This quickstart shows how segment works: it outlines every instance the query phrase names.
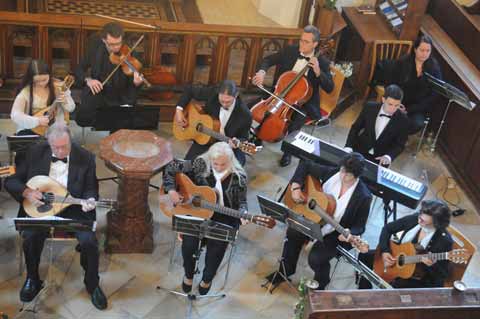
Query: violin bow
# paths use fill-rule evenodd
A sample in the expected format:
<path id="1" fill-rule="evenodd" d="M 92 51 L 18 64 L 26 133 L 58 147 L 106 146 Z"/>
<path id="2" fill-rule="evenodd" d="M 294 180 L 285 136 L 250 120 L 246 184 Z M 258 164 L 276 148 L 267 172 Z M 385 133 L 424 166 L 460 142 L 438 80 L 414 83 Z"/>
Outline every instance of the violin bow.
<path id="1" fill-rule="evenodd" d="M 102 83 L 102 86 L 106 84 L 105 83 L 109 81 L 109 80 L 122 64 L 139 44 L 143 40 L 144 36 L 143 34 L 136 42 L 125 56 L 120 61 L 108 76 Z"/>
<path id="2" fill-rule="evenodd" d="M 158 26 L 147 24 L 140 23 L 125 19 L 118 18 L 106 15 L 99 14 L 95 14 L 95 16 L 118 21 L 132 24 L 149 28 L 157 30 L 161 28 Z"/>

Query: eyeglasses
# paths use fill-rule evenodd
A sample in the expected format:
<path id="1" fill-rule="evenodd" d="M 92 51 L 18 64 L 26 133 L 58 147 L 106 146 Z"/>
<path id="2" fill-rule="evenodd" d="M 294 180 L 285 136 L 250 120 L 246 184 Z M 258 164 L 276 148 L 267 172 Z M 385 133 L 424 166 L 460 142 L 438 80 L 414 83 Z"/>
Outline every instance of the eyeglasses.
<path id="1" fill-rule="evenodd" d="M 106 45 L 109 47 L 117 47 L 122 45 L 123 43 L 123 41 L 115 42 L 111 42 L 105 41 Z"/>

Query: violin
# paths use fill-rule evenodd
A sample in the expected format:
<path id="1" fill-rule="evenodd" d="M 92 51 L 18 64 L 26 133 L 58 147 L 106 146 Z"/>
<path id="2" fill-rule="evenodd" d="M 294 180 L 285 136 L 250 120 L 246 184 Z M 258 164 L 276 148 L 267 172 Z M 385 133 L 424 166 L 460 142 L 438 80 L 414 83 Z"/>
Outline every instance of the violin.
<path id="1" fill-rule="evenodd" d="M 128 76 L 133 76 L 134 72 L 137 72 L 144 83 L 148 87 L 152 86 L 140 71 L 142 67 L 142 63 L 137 59 L 130 54 L 132 51 L 128 45 L 123 44 L 118 53 L 110 53 L 109 58 L 110 62 L 115 65 L 119 65 L 124 74 Z"/>

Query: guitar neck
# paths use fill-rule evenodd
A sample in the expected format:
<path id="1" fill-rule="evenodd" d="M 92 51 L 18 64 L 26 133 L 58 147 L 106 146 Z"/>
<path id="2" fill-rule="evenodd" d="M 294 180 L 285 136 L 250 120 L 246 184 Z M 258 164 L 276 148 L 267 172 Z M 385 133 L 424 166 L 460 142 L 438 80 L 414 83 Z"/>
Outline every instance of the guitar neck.
<path id="1" fill-rule="evenodd" d="M 196 129 L 198 130 L 198 131 L 205 134 L 210 136 L 220 141 L 227 142 L 229 141 L 229 138 L 223 134 L 220 133 L 216 131 L 202 125 Z"/>
<path id="2" fill-rule="evenodd" d="M 333 217 L 328 214 L 321 208 L 317 205 L 315 203 L 313 210 L 320 215 L 322 219 L 333 227 L 337 232 L 341 234 L 346 238 L 350 235 L 350 232 L 340 225 L 340 223 L 336 221 Z"/>
<path id="3" fill-rule="evenodd" d="M 254 215 L 246 213 L 243 213 L 237 210 L 219 205 L 211 203 L 211 202 L 205 200 L 201 200 L 201 207 L 207 209 L 212 210 L 221 214 L 233 217 L 240 219 L 241 218 L 246 219 L 250 221 L 253 221 L 254 217 Z"/>
<path id="4" fill-rule="evenodd" d="M 420 263 L 421 262 L 423 257 L 428 258 L 435 262 L 437 261 L 446 260 L 448 259 L 448 252 L 442 252 L 438 253 L 432 253 L 422 254 L 411 256 L 405 256 L 404 259 L 404 264 Z"/>

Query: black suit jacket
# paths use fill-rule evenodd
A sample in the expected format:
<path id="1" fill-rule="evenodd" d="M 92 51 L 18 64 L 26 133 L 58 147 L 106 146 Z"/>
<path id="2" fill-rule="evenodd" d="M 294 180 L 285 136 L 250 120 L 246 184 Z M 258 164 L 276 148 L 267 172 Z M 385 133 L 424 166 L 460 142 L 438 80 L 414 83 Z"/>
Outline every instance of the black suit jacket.
<path id="1" fill-rule="evenodd" d="M 183 107 L 185 107 L 190 101 L 192 99 L 205 102 L 205 104 L 203 108 L 205 112 L 214 118 L 219 119 L 221 105 L 218 99 L 218 87 L 191 86 L 187 86 L 177 105 Z M 248 140 L 250 127 L 252 123 L 252 117 L 250 111 L 238 95 L 236 99 L 235 107 L 225 127 L 225 135 L 231 138 L 235 137 L 241 140 Z"/>
<path id="2" fill-rule="evenodd" d="M 349 132 L 345 146 L 351 148 L 355 151 L 364 155 L 368 154 L 369 150 L 373 147 L 374 151 L 373 157 L 377 157 L 385 155 L 389 155 L 393 161 L 404 149 L 408 136 L 408 120 L 407 116 L 398 110 L 393 115 L 377 141 L 375 133 L 375 127 L 376 119 L 382 105 L 381 103 L 373 102 L 367 102 L 357 119 L 353 124 Z"/>
<path id="3" fill-rule="evenodd" d="M 25 217 L 26 215 L 22 203 L 24 198 L 22 194 L 29 179 L 38 175 L 49 175 L 52 154 L 51 149 L 47 142 L 43 142 L 31 147 L 27 153 L 26 158 L 17 168 L 16 173 L 5 180 L 5 188 L 20 204 L 18 217 Z M 69 162 L 67 189 L 73 197 L 84 199 L 93 198 L 98 199 L 98 183 L 96 173 L 95 158 L 93 154 L 79 146 L 72 143 Z M 63 211 L 59 216 L 67 218 L 78 219 L 85 219 L 96 220 L 96 215 L 94 210 L 86 213 L 82 211 L 80 205 L 72 205 Z"/>
<path id="4" fill-rule="evenodd" d="M 320 96 L 319 91 L 320 88 L 329 93 L 334 89 L 334 85 L 330 71 L 329 64 L 330 66 L 330 61 L 321 54 L 318 59 L 321 72 L 318 78 L 311 68 L 307 74 L 307 78 L 312 87 L 312 97 L 305 103 L 305 107 L 315 114 L 319 113 Z M 271 55 L 264 58 L 260 66 L 260 70 L 264 70 L 266 72 L 270 67 L 275 65 L 278 66 L 277 76 L 283 74 L 284 72 L 291 71 L 297 60 L 299 55 L 299 45 L 291 45 Z M 274 79 L 274 86 L 276 85 L 279 76 Z"/>
<path id="5" fill-rule="evenodd" d="M 399 219 L 384 226 L 380 234 L 379 245 L 381 252 L 391 252 L 390 247 L 390 239 L 392 235 L 403 230 L 401 241 L 408 231 L 418 224 L 418 213 L 416 213 Z M 425 273 L 421 280 L 426 287 L 442 287 L 444 281 L 448 275 L 448 261 L 446 260 L 436 262 L 430 267 L 428 267 L 422 263 L 417 264 L 417 266 L 424 267 Z M 436 253 L 450 251 L 453 245 L 453 239 L 446 229 L 437 229 L 431 239 L 425 251 Z"/>
<path id="6" fill-rule="evenodd" d="M 345 228 L 349 228 L 352 235 L 360 235 L 364 232 L 370 209 L 370 205 L 372 198 L 372 194 L 362 180 L 359 180 L 342 217 L 339 223 Z M 310 175 L 315 178 L 319 179 L 322 184 L 339 171 L 338 167 L 325 166 L 309 161 L 305 161 L 301 160 L 293 176 L 292 181 L 297 183 L 303 186 L 306 176 Z"/>

